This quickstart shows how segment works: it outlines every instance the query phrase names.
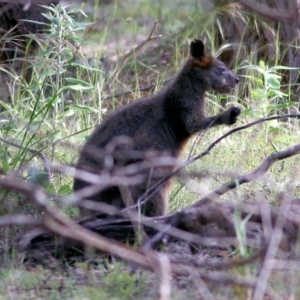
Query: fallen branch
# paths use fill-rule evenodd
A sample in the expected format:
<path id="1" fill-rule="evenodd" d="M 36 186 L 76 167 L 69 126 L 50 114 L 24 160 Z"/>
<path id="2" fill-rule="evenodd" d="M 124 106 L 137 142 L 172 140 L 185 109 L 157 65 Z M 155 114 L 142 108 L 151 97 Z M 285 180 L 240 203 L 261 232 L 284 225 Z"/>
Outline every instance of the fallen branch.
<path id="1" fill-rule="evenodd" d="M 108 239 L 92 232 L 75 223 L 57 209 L 49 205 L 45 194 L 42 189 L 35 186 L 27 182 L 9 178 L 0 178 L 0 187 L 14 190 L 25 194 L 44 211 L 45 214 L 42 220 L 42 225 L 48 230 L 67 240 L 74 241 L 73 247 L 83 244 L 94 248 L 120 257 L 124 259 L 135 263 L 144 268 L 149 270 L 161 268 L 170 262 L 160 260 L 156 255 L 150 259 L 139 251 L 133 250 L 128 247 L 113 240 Z M 253 278 L 247 278 L 232 276 L 221 272 L 211 271 L 204 271 L 197 268 L 197 273 L 203 278 L 225 284 L 229 283 L 253 288 L 257 285 L 257 280 Z M 195 272 L 195 267 L 180 263 L 172 263 L 169 265 L 173 274 L 182 275 L 189 275 Z M 166 285 L 161 287 L 161 293 L 162 299 L 166 299 L 169 294 L 169 286 L 170 282 L 168 268 L 163 270 L 162 275 L 162 282 Z M 268 285 L 265 290 L 265 293 L 274 299 L 278 299 L 276 294 Z M 33 251 L 32 247 L 29 251 L 29 258 Z"/>
<path id="2" fill-rule="evenodd" d="M 65 215 L 61 213 L 61 211 L 52 206 L 49 206 L 46 194 L 42 189 L 28 182 L 26 182 L 16 179 L 12 180 L 12 178 L 4 177 L 6 178 L 0 178 L 0 185 L 2 188 L 11 189 L 22 193 L 28 196 L 38 207 L 42 209 L 45 215 L 42 220 L 42 224 L 44 228 L 57 235 L 73 241 L 80 245 L 84 244 L 94 248 L 120 257 L 124 259 L 135 263 L 146 268 L 150 267 L 144 255 L 137 251 L 131 249 L 127 246 L 113 240 L 108 239 L 92 232 L 84 228 L 73 221 Z"/>
<path id="3" fill-rule="evenodd" d="M 142 249 L 146 254 L 142 253 L 122 244 L 92 232 L 76 223 L 64 215 L 57 209 L 49 205 L 46 195 L 43 190 L 27 182 L 5 177 L 0 179 L 0 186 L 20 192 L 25 194 L 45 212 L 42 221 L 42 226 L 55 234 L 49 235 L 52 240 L 52 248 L 50 252 L 57 251 L 58 257 L 66 253 L 56 244 L 60 242 L 64 245 L 69 244 L 66 250 L 71 250 L 75 251 L 76 247 L 83 250 L 82 246 L 85 245 L 115 255 L 132 262 L 148 270 L 157 270 L 164 267 L 161 261 L 155 253 Z M 198 268 L 206 267 L 195 262 L 186 262 L 184 263 L 172 260 L 169 265 L 173 273 L 179 275 L 186 275 L 197 274 L 197 276 L 223 284 L 230 284 L 246 286 L 254 289 L 257 285 L 257 279 L 233 276 L 221 272 L 202 270 Z M 188 221 L 190 225 L 186 226 L 186 221 L 181 219 L 181 224 L 188 228 L 193 222 L 196 227 L 190 228 L 193 232 L 201 231 L 205 225 L 216 222 L 214 215 L 217 214 L 217 208 L 220 207 L 220 214 L 224 222 L 219 223 L 226 229 L 226 221 L 230 216 L 224 217 L 223 212 L 223 208 L 232 210 L 241 208 L 234 204 L 230 207 L 227 202 L 222 208 L 222 205 L 214 206 L 206 205 L 207 214 L 202 213 L 204 216 L 203 220 L 197 213 L 204 207 L 197 207 L 189 210 L 194 211 L 194 216 L 190 214 Z M 49 252 L 42 239 L 39 247 L 39 239 L 35 238 L 35 243 L 31 243 L 26 249 L 27 257 L 32 258 L 38 250 L 43 253 L 42 257 L 49 257 Z M 279 299 L 276 293 L 267 285 L 266 285 L 261 293 L 269 295 L 273 299 Z M 165 270 L 161 273 L 162 279 L 162 283 L 168 288 L 170 283 L 169 278 L 169 271 Z M 161 296 L 165 295 L 167 300 L 168 290 L 164 291 L 163 285 L 161 285 Z M 235 265 L 238 262 L 226 262 L 228 267 Z M 192 242 L 197 242 L 197 235 L 191 234 L 193 238 Z M 222 264 L 216 264 L 215 267 L 226 267 L 226 263 Z M 256 208 L 256 211 L 260 211 L 259 206 L 251 205 Z M 275 219 L 278 213 L 272 212 L 272 215 Z M 252 261 L 257 257 L 250 257 L 248 263 Z M 281 231 L 286 235 L 285 226 Z M 183 231 L 175 228 L 169 229 L 176 230 Z M 129 221 L 130 226 L 132 231 L 132 225 Z M 199 219 L 194 219 L 195 215 Z M 150 221 L 151 217 L 146 219 Z M 244 263 L 248 261 L 245 258 Z M 185 209 L 186 214 L 188 209 Z M 214 268 L 214 265 L 209 266 Z M 86 223 L 84 226 L 88 227 Z"/>

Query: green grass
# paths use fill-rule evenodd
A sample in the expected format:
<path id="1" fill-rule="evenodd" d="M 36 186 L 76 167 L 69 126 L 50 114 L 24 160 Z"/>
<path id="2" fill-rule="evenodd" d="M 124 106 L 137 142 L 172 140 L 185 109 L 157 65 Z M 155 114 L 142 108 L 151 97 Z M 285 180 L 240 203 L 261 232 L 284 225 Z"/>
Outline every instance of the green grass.
<path id="1" fill-rule="evenodd" d="M 79 12 L 73 21 L 63 8 L 50 8 L 52 26 L 46 37 L 36 37 L 41 49 L 35 56 L 28 54 L 27 63 L 19 73 L 1 65 L 2 76 L 9 82 L 2 87 L 5 91 L 0 97 L 0 136 L 28 148 L 41 151 L 52 161 L 59 164 L 74 164 L 78 156 L 78 151 L 95 126 L 113 109 L 159 90 L 164 84 L 165 80 L 173 77 L 183 65 L 188 55 L 188 41 L 205 34 L 213 53 L 219 53 L 213 46 L 216 24 L 212 22 L 214 16 L 220 12 L 205 13 L 197 1 L 134 1 L 129 2 L 123 1 L 111 1 L 105 5 L 97 1 L 81 4 L 82 10 L 87 12 L 87 17 Z M 102 264 L 89 268 L 86 262 L 63 270 L 55 267 L 26 269 L 17 258 L 14 266 L 9 259 L 0 272 L 0 299 L 158 299 L 159 282 L 157 276 L 140 270 L 131 277 L 128 264 L 113 261 L 105 268 Z M 289 120 L 282 122 L 272 122 L 261 124 L 234 134 L 222 141 L 206 156 L 187 168 L 205 174 L 203 178 L 194 178 L 188 182 L 177 178 L 170 199 L 170 211 L 175 211 L 189 205 L 217 187 L 237 176 L 252 171 L 272 152 L 283 150 L 298 142 L 300 133 L 299 120 Z M 244 72 L 244 84 L 230 97 L 207 94 L 207 114 L 215 114 L 227 106 L 238 105 L 244 110 L 236 126 L 245 124 L 266 115 L 293 112 L 297 112 L 297 105 L 291 101 L 291 89 L 283 85 L 281 74 L 283 67 L 276 62 L 258 62 L 255 56 L 249 56 L 246 62 L 239 62 L 238 57 L 234 65 L 235 70 Z M 294 157 L 275 164 L 264 178 L 239 187 L 238 191 L 226 194 L 225 199 L 260 201 L 276 204 L 276 196 L 284 190 L 294 197 L 299 197 L 300 169 L 297 163 L 300 158 Z M 51 183 L 43 174 L 42 161 L 25 150 L 16 148 L 0 142 L 0 166 L 3 174 L 17 169 L 18 175 L 32 181 L 38 180 L 55 198 L 71 193 L 73 179 L 66 175 L 54 174 Z M 29 212 L 38 214 L 22 196 L 1 191 L 0 204 L 0 215 Z M 174 278 L 172 299 L 198 299 L 197 287 L 190 278 Z M 156 34 L 162 34 L 161 38 L 151 42 L 129 58 L 125 64 L 120 63 L 121 56 L 145 39 L 157 18 L 159 22 Z M 230 128 L 223 127 L 208 131 L 198 141 L 191 154 L 199 154 Z M 236 287 L 222 286 L 212 290 L 217 299 L 245 299 L 246 289 Z M 12 236 L 22 233 L 23 229 L 8 230 L 0 228 L 0 241 L 4 246 Z M 255 276 L 257 269 L 252 270 L 231 270 L 232 274 L 251 273 Z M 140 92 L 139 87 L 155 84 L 156 88 Z M 69 207 L 67 213 L 76 217 L 76 211 Z M 95 63 L 91 67 L 87 62 L 92 56 Z M 121 96 L 114 96 L 127 90 L 132 92 Z M 95 22 L 97 25 L 89 25 L 79 22 Z M 250 20 L 245 17 L 244 22 L 250 26 Z M 76 51 L 76 45 L 82 45 Z"/>

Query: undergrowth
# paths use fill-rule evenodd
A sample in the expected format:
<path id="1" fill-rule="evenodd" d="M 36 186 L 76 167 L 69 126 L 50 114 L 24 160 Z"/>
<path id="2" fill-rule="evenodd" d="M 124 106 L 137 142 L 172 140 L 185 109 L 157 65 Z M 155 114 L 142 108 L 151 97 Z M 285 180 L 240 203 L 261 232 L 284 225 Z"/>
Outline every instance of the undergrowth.
<path id="1" fill-rule="evenodd" d="M 53 174 L 51 180 L 45 173 L 41 159 L 26 150 L 30 148 L 43 152 L 52 162 L 63 164 L 74 164 L 78 156 L 78 151 L 95 126 L 113 109 L 157 91 L 173 78 L 187 58 L 189 40 L 199 36 L 206 36 L 213 55 L 223 49 L 214 49 L 214 16 L 221 12 L 216 11 L 207 15 L 197 1 L 135 1 L 129 3 L 108 1 L 107 5 L 97 1 L 82 3 L 80 8 L 66 7 L 62 5 L 47 7 L 46 17 L 50 23 L 47 32 L 30 36 L 39 44 L 39 51 L 33 56 L 28 53 L 21 72 L 16 72 L 8 66 L 0 65 L 2 88 L 7 91 L 0 96 L 0 134 L 2 138 L 21 145 L 22 149 L 0 142 L 0 167 L 2 173 L 16 171 L 20 177 L 43 186 L 55 196 L 69 194 L 72 189 L 72 178 L 66 175 Z M 223 183 L 239 175 L 255 169 L 269 153 L 285 149 L 298 141 L 300 132 L 298 120 L 288 120 L 267 122 L 231 135 L 214 148 L 210 154 L 186 169 L 201 172 L 203 177 L 188 180 L 177 179 L 170 198 L 170 210 L 175 211 L 189 205 Z M 78 273 L 69 277 L 53 271 L 41 269 L 26 270 L 22 268 L 3 269 L 0 282 L 0 298 L 9 299 L 34 297 L 44 299 L 105 299 L 154 299 L 157 288 L 148 277 L 131 276 L 122 264 L 115 264 L 112 270 L 97 270 L 87 273 L 79 267 L 75 269 Z M 234 64 L 235 71 L 243 74 L 242 86 L 229 96 L 216 95 L 211 93 L 207 95 L 207 113 L 212 114 L 234 104 L 240 106 L 243 112 L 236 126 L 250 122 L 261 117 L 277 114 L 297 112 L 297 104 L 291 100 L 291 87 L 284 86 L 282 70 L 287 71 L 289 67 L 256 60 L 254 55 L 241 65 Z M 227 193 L 229 199 L 274 202 L 280 192 L 287 191 L 294 197 L 299 197 L 300 171 L 296 157 L 275 164 L 264 178 L 240 187 L 237 192 Z M 22 196 L 1 191 L 0 214 L 23 212 L 37 213 Z M 191 144 L 190 152 L 186 156 L 198 154 L 229 129 L 224 127 L 199 134 Z M 158 22 L 157 33 L 163 37 L 149 43 L 123 62 L 122 56 L 147 37 L 156 18 Z M 228 294 L 242 299 L 244 293 L 233 288 Z M 177 278 L 177 286 L 186 289 L 188 282 Z M 101 294 L 98 284 L 98 274 L 107 274 L 101 282 Z M 76 216 L 76 210 L 66 209 L 67 213 Z M 242 256 L 247 254 L 241 243 L 240 252 Z M 182 291 L 173 299 L 183 299 Z M 92 280 L 84 276 L 96 276 Z M 80 286 L 73 287 L 76 282 L 80 282 Z M 84 286 L 86 279 L 90 284 Z"/>

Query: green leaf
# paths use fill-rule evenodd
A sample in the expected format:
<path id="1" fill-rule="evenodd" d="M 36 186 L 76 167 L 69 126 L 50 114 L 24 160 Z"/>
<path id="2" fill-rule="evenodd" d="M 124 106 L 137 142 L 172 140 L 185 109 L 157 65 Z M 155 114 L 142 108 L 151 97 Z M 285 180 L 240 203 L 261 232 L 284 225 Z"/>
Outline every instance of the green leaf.
<path id="1" fill-rule="evenodd" d="M 87 16 L 83 10 L 79 8 L 76 8 L 69 10 L 68 13 L 69 14 L 81 13 L 83 16 L 87 17 Z"/>
<path id="2" fill-rule="evenodd" d="M 283 103 L 272 105 L 271 106 L 272 108 L 277 109 L 282 109 L 293 106 L 294 104 L 295 106 L 295 102 L 286 102 L 288 103 Z"/>
<path id="3" fill-rule="evenodd" d="M 263 89 L 258 88 L 256 89 L 251 90 L 251 95 L 252 93 L 253 97 L 257 98 L 261 98 L 265 93 L 265 90 Z"/>
<path id="4" fill-rule="evenodd" d="M 52 18 L 51 17 L 50 22 L 56 24 L 54 25 L 60 26 L 61 24 L 61 20 L 58 18 Z"/>
<path id="5" fill-rule="evenodd" d="M 77 84 L 79 85 L 71 85 L 64 87 L 67 89 L 69 88 L 70 89 L 78 91 L 84 90 L 88 90 L 92 88 L 92 86 L 85 86 L 81 85 Z"/>
<path id="6" fill-rule="evenodd" d="M 69 77 L 64 79 L 69 83 L 75 84 L 75 85 L 79 84 L 80 85 L 84 85 L 90 87 L 92 87 L 89 83 L 83 80 L 82 80 L 75 78 L 71 78 Z"/>
<path id="7" fill-rule="evenodd" d="M 78 67 L 83 69 L 91 71 L 95 71 L 104 73 L 104 71 L 99 69 L 94 68 L 90 66 L 81 64 L 74 62 L 70 64 L 70 65 L 74 67 Z"/>
<path id="8" fill-rule="evenodd" d="M 280 75 L 275 74 L 275 72 L 271 71 L 271 72 L 269 72 L 266 74 L 266 78 L 275 78 L 281 80 L 282 76 Z M 268 70 L 270 71 L 270 69 Z"/>
<path id="9" fill-rule="evenodd" d="M 269 69 L 275 70 L 279 70 L 277 69 L 283 70 L 287 70 L 300 69 L 295 67 L 280 66 L 276 65 L 278 66 L 274 66 Z"/>
<path id="10" fill-rule="evenodd" d="M 280 87 L 280 81 L 277 79 L 273 77 L 269 77 L 271 78 L 267 78 L 267 84 L 271 87 L 275 89 L 279 89 Z"/>
<path id="11" fill-rule="evenodd" d="M 241 115 L 252 115 L 253 113 L 253 109 L 251 108 L 247 108 L 249 109 L 243 109 L 241 113 Z"/>
<path id="12" fill-rule="evenodd" d="M 55 104 L 61 103 L 62 101 L 60 97 L 50 97 L 52 98 L 48 98 L 47 101 L 48 102 L 52 104 L 52 105 Z"/>
<path id="13" fill-rule="evenodd" d="M 267 68 L 266 67 L 265 64 L 262 60 L 260 61 L 259 62 L 259 66 L 263 69 Z"/>
<path id="14" fill-rule="evenodd" d="M 76 104 L 69 107 L 71 108 L 78 111 L 94 112 L 98 112 L 98 110 L 92 107 L 84 105 Z"/>
<path id="15" fill-rule="evenodd" d="M 49 182 L 49 177 L 47 173 L 44 171 L 34 167 L 28 167 L 27 171 L 28 177 L 28 181 L 32 183 L 40 186 L 44 186 L 44 187 L 48 185 L 50 181 Z"/>
<path id="16" fill-rule="evenodd" d="M 62 134 L 61 131 L 58 130 L 56 131 L 52 134 L 52 141 L 55 142 L 56 142 L 62 138 Z"/>
<path id="17" fill-rule="evenodd" d="M 61 195 L 65 195 L 71 193 L 72 191 L 72 189 L 70 185 L 65 184 L 61 186 L 59 192 Z"/>
<path id="18" fill-rule="evenodd" d="M 42 57 L 46 56 L 55 50 L 55 47 L 51 47 L 43 51 L 41 51 L 41 52 L 37 54 L 37 56 Z"/>
<path id="19" fill-rule="evenodd" d="M 56 13 L 57 10 L 55 6 L 51 6 L 39 5 L 40 6 L 46 9 L 47 10 L 51 11 L 55 13 Z M 57 8 L 61 7 L 59 6 L 61 5 L 57 5 Z"/>
<path id="20" fill-rule="evenodd" d="M 67 110 L 61 114 L 60 119 L 61 117 L 61 119 L 65 117 L 69 117 L 75 114 L 75 111 L 71 109 L 69 109 Z"/>
<path id="21" fill-rule="evenodd" d="M 280 91 L 281 90 L 276 90 L 274 89 L 268 92 L 268 96 L 273 97 L 280 97 L 278 98 L 288 97 L 288 94 Z"/>
<path id="22" fill-rule="evenodd" d="M 258 66 L 249 66 L 248 69 L 255 70 L 262 74 L 266 73 L 265 72 L 265 69 Z"/>
<path id="23" fill-rule="evenodd" d="M 10 110 L 11 108 L 8 104 L 0 100 L 0 105 L 6 109 L 6 110 Z"/>
<path id="24" fill-rule="evenodd" d="M 74 36 L 70 36 L 67 38 L 71 41 L 77 42 L 78 43 L 82 45 L 85 44 L 89 44 L 85 39 L 78 37 Z"/>
<path id="25" fill-rule="evenodd" d="M 32 20 L 26 19 L 21 19 L 18 21 L 29 22 L 27 23 L 32 23 L 36 24 L 49 26 L 49 24 L 42 22 Z"/>
<path id="26" fill-rule="evenodd" d="M 7 170 L 8 172 L 10 168 L 9 164 L 10 166 L 11 158 L 10 159 L 9 155 L 7 151 L 3 151 L 5 152 L 2 152 L 2 167 L 3 171 L 7 172 Z"/>

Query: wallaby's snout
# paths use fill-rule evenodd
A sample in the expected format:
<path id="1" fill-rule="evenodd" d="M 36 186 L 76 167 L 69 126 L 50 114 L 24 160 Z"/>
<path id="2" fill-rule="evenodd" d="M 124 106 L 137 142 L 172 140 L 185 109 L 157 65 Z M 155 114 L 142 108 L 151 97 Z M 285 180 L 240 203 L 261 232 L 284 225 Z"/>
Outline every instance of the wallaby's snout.
<path id="1" fill-rule="evenodd" d="M 230 88 L 235 88 L 239 82 L 239 77 L 229 69 L 226 68 L 226 71 L 221 75 L 221 79 L 223 76 L 223 81 L 224 85 L 226 85 Z M 220 85 L 222 85 L 221 83 Z"/>
<path id="2" fill-rule="evenodd" d="M 231 73 L 232 78 L 231 76 L 231 82 L 233 82 L 233 88 L 235 88 L 239 82 L 240 81 L 238 76 L 234 73 L 230 71 Z"/>
<path id="3" fill-rule="evenodd" d="M 212 89 L 217 92 L 220 93 L 226 94 L 231 93 L 234 88 L 236 87 L 239 82 L 239 77 L 226 66 L 223 63 L 216 59 L 215 62 L 216 66 L 212 68 L 212 73 L 216 74 L 216 76 L 212 76 Z M 221 68 L 222 72 L 219 71 Z M 221 63 L 221 67 L 219 66 Z"/>
<path id="4" fill-rule="evenodd" d="M 223 63 L 217 60 L 215 60 L 216 66 L 211 68 L 210 73 L 211 85 L 211 89 L 219 93 L 226 94 L 227 94 L 231 93 L 234 88 L 236 87 L 239 82 L 239 77 L 229 69 L 223 65 Z M 222 67 L 218 67 L 219 64 L 222 64 Z"/>
<path id="5" fill-rule="evenodd" d="M 236 87 L 236 86 L 239 82 L 239 77 L 222 62 L 216 59 L 215 60 L 216 70 L 221 69 L 224 71 L 218 74 L 219 79 L 223 80 L 224 83 L 227 84 L 232 87 Z M 221 65 L 221 67 L 218 66 Z"/>

